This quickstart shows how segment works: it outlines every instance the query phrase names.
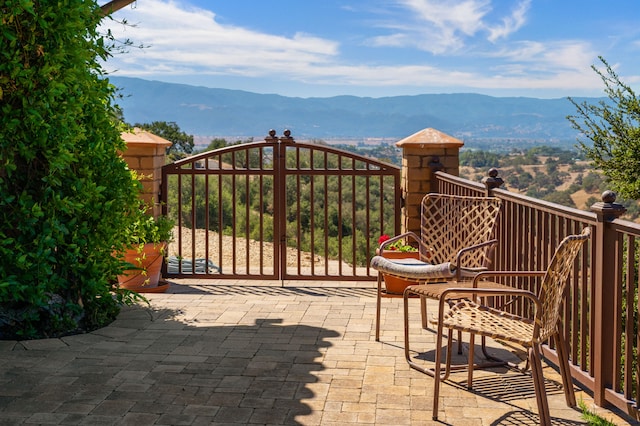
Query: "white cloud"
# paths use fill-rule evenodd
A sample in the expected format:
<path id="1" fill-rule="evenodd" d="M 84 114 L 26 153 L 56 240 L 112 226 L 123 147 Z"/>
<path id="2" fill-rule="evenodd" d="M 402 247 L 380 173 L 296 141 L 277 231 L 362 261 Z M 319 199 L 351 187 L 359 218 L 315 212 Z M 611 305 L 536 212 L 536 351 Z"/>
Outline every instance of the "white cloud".
<path id="1" fill-rule="evenodd" d="M 494 26 L 488 25 L 489 34 L 488 41 L 494 42 L 499 39 L 507 37 L 521 28 L 526 23 L 526 14 L 530 6 L 530 0 L 525 0 L 518 4 L 511 16 L 505 17 L 502 20 L 502 25 L 498 25 Z"/>
<path id="2" fill-rule="evenodd" d="M 500 50 L 488 53 L 487 56 L 494 57 L 500 60 L 506 60 L 509 65 L 520 64 L 520 66 L 532 71 L 547 70 L 550 74 L 561 70 L 590 71 L 590 67 L 597 55 L 589 43 L 582 41 L 561 40 L 544 43 L 535 41 L 526 41 L 516 42 L 505 46 Z"/>
<path id="3" fill-rule="evenodd" d="M 505 39 L 520 29 L 526 22 L 526 15 L 530 7 L 531 0 L 522 0 L 516 4 L 509 15 L 495 17 L 499 12 L 494 11 L 490 0 L 397 0 L 400 5 L 409 11 L 407 21 L 400 24 L 387 24 L 387 28 L 394 32 L 390 35 L 380 36 L 373 38 L 373 44 L 379 46 L 412 46 L 436 54 L 452 53 L 463 48 L 481 34 L 488 33 L 487 40 L 493 43 L 500 39 Z M 492 23 L 492 19 L 496 19 L 499 23 Z"/>
<path id="4" fill-rule="evenodd" d="M 338 43 L 299 32 L 290 38 L 248 30 L 243 28 L 218 24 L 214 13 L 200 9 L 183 9 L 174 2 L 165 2 L 158 0 L 144 0 L 136 9 L 129 12 L 131 22 L 139 21 L 133 27 L 121 25 L 114 21 L 106 21 L 105 29 L 110 29 L 117 37 L 133 39 L 134 44 L 141 43 L 149 47 L 141 49 L 132 49 L 125 55 L 116 55 L 111 61 L 120 72 L 130 75 L 142 75 L 158 72 L 161 68 L 165 73 L 180 74 L 188 71 L 207 69 L 210 73 L 233 72 L 245 75 L 259 75 L 276 70 L 297 68 L 301 65 L 326 62 L 338 54 Z"/>
<path id="5" fill-rule="evenodd" d="M 464 38 L 473 36 L 483 28 L 482 18 L 490 11 L 489 0 L 398 0 L 398 4 L 408 11 L 402 22 L 387 23 L 383 26 L 390 30 L 392 34 L 372 38 L 371 42 L 373 46 L 416 47 L 422 50 L 436 54 L 441 54 L 462 48 L 464 44 Z"/>
<path id="6" fill-rule="evenodd" d="M 459 32 L 469 36 L 474 35 L 482 26 L 482 19 L 490 10 L 490 4 L 488 0 L 401 0 L 405 5 L 415 13 L 420 20 L 430 23 L 442 31 L 449 32 Z"/>
<path id="7" fill-rule="evenodd" d="M 555 90 L 582 89 L 590 87 L 597 87 L 597 79 L 590 70 L 564 70 L 553 74 L 532 72 L 529 68 L 519 65 L 492 68 L 490 73 L 484 74 L 473 72 L 454 71 L 430 66 L 412 65 L 402 66 L 380 66 L 376 67 L 356 66 L 337 66 L 327 68 L 313 78 L 314 82 L 322 84 L 337 84 L 361 86 L 409 86 L 420 87 L 426 90 L 441 87 L 454 87 L 477 91 L 492 89 L 500 90 L 505 89 L 544 89 Z"/>
<path id="8" fill-rule="evenodd" d="M 118 69 L 117 75 L 176 81 L 190 84 L 196 78 L 200 85 L 208 75 L 228 78 L 288 82 L 292 85 L 312 85 L 324 87 L 344 87 L 344 94 L 351 93 L 352 88 L 413 87 L 417 93 L 455 87 L 459 90 L 485 92 L 496 89 L 543 89 L 567 91 L 600 87 L 600 82 L 590 68 L 596 56 L 589 43 L 578 40 L 559 40 L 546 42 L 527 40 L 509 41 L 508 37 L 524 25 L 530 4 L 529 0 L 520 1 L 498 24 L 490 26 L 489 16 L 495 16 L 489 0 L 397 0 L 404 8 L 402 18 L 384 23 L 389 34 L 372 39 L 369 46 L 384 46 L 388 48 L 412 47 L 415 53 L 397 62 L 383 56 L 356 60 L 341 53 L 342 45 L 337 41 L 302 32 L 285 36 L 220 23 L 212 11 L 186 7 L 176 1 L 146 0 L 125 13 L 130 22 L 138 23 L 135 28 L 123 26 L 114 21 L 106 21 L 104 25 L 120 38 L 127 38 L 151 47 L 140 49 L 132 48 L 128 54 L 114 56 L 106 65 L 107 70 Z M 454 51 L 465 47 L 466 43 L 473 43 L 473 49 L 467 49 L 462 56 Z M 426 54 L 420 55 L 416 49 L 440 54 L 434 58 Z M 477 41 L 486 38 L 495 44 Z"/>

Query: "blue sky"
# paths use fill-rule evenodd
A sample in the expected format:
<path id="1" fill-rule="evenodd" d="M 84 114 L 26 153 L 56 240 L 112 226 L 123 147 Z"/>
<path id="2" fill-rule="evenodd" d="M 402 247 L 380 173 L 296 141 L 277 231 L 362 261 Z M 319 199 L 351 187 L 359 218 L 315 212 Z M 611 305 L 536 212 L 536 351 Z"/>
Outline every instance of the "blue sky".
<path id="1" fill-rule="evenodd" d="M 556 98 L 568 96 L 604 96 L 603 84 L 590 65 L 601 65 L 597 56 L 603 56 L 627 84 L 640 92 L 640 0 L 622 0 L 608 2 L 601 0 L 139 0 L 117 12 L 104 24 L 119 40 L 128 39 L 146 48 L 130 48 L 127 54 L 117 54 L 104 65 L 113 75 L 299 97 L 322 97 L 345 95 L 376 97 L 433 93 L 480 93 L 495 96 L 524 96 L 542 98 Z"/>

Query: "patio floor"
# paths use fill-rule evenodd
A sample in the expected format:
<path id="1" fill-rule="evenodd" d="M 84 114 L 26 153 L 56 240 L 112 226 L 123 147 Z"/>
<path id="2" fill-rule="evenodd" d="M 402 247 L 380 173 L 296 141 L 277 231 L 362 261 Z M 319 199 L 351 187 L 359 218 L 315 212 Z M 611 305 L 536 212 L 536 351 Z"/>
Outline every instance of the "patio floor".
<path id="1" fill-rule="evenodd" d="M 346 424 L 389 425 L 538 425 L 538 415 L 531 377 L 503 369 L 478 371 L 474 377 L 474 392 L 465 389 L 466 373 L 456 373 L 441 386 L 440 422 L 432 421 L 432 379 L 408 367 L 403 354 L 402 299 L 384 299 L 381 343 L 374 340 L 375 282 L 292 282 L 281 288 L 281 282 L 188 281 L 176 279 L 167 293 L 147 295 L 151 306 L 126 307 L 113 324 L 89 334 L 34 341 L 0 341 L 0 424 L 183 425 L 240 424 L 342 425 Z M 544 368 L 553 425 L 584 425 L 580 411 L 566 406 L 559 376 L 550 366 Z M 426 352 L 413 354 L 426 362 L 433 359 L 434 335 L 419 329 L 417 318 L 411 345 Z M 629 423 L 607 410 L 593 409 L 606 419 L 620 425 Z M 492 342 L 491 352 L 500 356 L 514 356 L 506 348 Z M 592 408 L 592 398 L 582 391 L 575 396 Z"/>

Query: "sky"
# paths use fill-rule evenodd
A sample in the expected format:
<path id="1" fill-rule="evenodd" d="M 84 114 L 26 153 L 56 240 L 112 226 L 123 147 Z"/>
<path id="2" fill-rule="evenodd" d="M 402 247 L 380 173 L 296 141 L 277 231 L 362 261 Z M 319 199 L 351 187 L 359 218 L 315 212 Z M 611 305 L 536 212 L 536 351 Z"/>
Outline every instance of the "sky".
<path id="1" fill-rule="evenodd" d="M 374 98 L 435 93 L 477 93 L 500 97 L 515 96 L 546 98 L 604 96 L 604 84 L 592 67 L 603 68 L 598 56 L 605 59 L 625 83 L 640 92 L 640 0 L 458 0 L 138 0 L 104 20 L 102 31 L 110 30 L 118 41 L 130 40 L 133 44 L 125 53 L 115 53 L 103 66 L 111 75 L 306 98 L 351 95 Z"/>

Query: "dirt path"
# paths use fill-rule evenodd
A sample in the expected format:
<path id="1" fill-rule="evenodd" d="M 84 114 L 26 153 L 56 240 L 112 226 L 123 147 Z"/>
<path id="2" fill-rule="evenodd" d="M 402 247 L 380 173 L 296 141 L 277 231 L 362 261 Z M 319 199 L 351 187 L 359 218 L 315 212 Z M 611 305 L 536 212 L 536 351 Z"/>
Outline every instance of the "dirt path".
<path id="1" fill-rule="evenodd" d="M 204 259 L 209 258 L 217 266 L 222 267 L 223 271 L 232 269 L 234 261 L 236 268 L 249 265 L 251 269 L 260 267 L 261 261 L 266 268 L 274 265 L 274 243 L 249 240 L 239 237 L 235 237 L 235 252 L 233 245 L 234 237 L 222 235 L 222 240 L 217 232 L 207 232 L 203 229 L 196 229 L 195 234 L 189 228 L 182 228 L 182 237 L 181 244 L 177 241 L 178 228 L 174 228 L 174 240 L 169 246 L 168 255 L 180 256 L 187 259 Z M 313 262 L 314 268 L 325 268 L 326 258 L 315 255 L 313 261 L 311 254 L 307 252 L 301 252 L 298 256 L 298 251 L 289 247 L 287 251 L 287 266 L 294 268 L 300 263 L 300 268 L 309 269 Z M 337 270 L 339 262 L 335 260 L 329 260 L 329 270 Z M 342 262 L 342 268 L 352 268 L 347 264 Z M 207 234 L 209 239 L 208 256 L 207 255 Z M 180 244 L 183 249 L 179 252 Z"/>

